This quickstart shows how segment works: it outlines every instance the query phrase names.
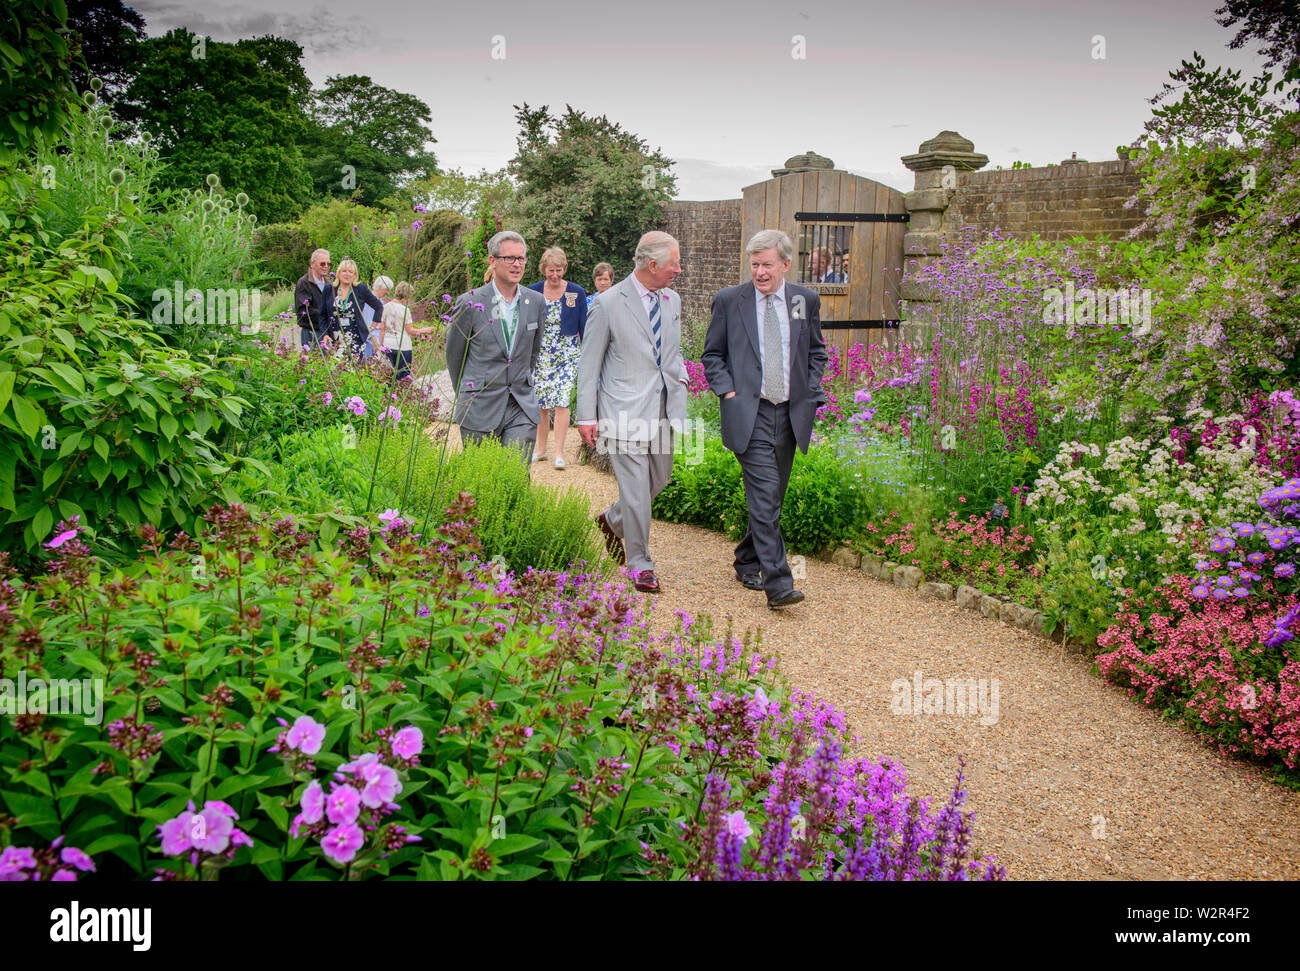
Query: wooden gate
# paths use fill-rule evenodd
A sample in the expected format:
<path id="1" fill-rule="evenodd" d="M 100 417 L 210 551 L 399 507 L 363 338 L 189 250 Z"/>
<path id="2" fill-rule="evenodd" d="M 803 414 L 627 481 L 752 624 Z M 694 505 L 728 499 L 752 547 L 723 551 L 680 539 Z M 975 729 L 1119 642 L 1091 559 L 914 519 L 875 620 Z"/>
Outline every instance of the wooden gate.
<path id="1" fill-rule="evenodd" d="M 834 342 L 845 353 L 852 343 L 896 345 L 899 321 L 898 292 L 903 266 L 903 241 L 908 219 L 901 192 L 870 179 L 827 168 L 793 172 L 743 188 L 741 280 L 750 280 L 749 258 L 742 248 L 761 229 L 782 229 L 792 237 L 796 250 L 786 281 L 802 284 L 821 293 L 821 325 L 828 346 Z"/>

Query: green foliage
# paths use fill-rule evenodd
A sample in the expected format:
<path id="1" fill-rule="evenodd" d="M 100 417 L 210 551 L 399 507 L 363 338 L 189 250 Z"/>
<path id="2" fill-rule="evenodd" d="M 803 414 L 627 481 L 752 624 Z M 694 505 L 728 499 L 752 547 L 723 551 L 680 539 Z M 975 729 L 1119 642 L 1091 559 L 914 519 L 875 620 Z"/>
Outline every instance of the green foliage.
<path id="1" fill-rule="evenodd" d="M 673 196 L 677 179 L 669 172 L 673 161 L 605 117 L 592 117 L 567 106 L 563 116 L 552 116 L 547 106 L 531 110 L 526 103 L 516 111 L 519 128 L 516 154 L 509 167 L 518 184 L 520 226 L 514 227 L 530 242 L 528 279 L 538 276 L 537 261 L 545 247 L 560 246 L 568 256 L 568 278 L 587 282 L 596 263 L 607 260 L 615 266 L 615 280 L 630 272 L 636 243 L 647 228 L 659 225 L 663 207 Z"/>
<path id="2" fill-rule="evenodd" d="M 73 64 L 72 77 L 77 91 L 91 90 L 92 80 L 97 79 L 102 85 L 98 90 L 100 97 L 111 104 L 119 97 L 137 68 L 139 55 L 139 44 L 146 39 L 145 20 L 139 13 L 119 0 L 68 0 L 68 26 L 77 56 Z"/>
<path id="3" fill-rule="evenodd" d="M 514 204 L 514 187 L 505 168 L 495 171 L 483 170 L 473 175 L 468 175 L 458 169 L 437 173 L 410 183 L 392 201 L 392 208 L 403 213 L 418 203 L 430 212 L 445 209 L 457 212 L 467 219 L 472 218 L 484 207 L 505 217 Z"/>
<path id="4" fill-rule="evenodd" d="M 225 185 L 240 186 L 250 197 L 249 209 L 265 224 L 295 218 L 311 195 L 311 183 L 300 144 L 308 126 L 303 111 L 310 87 L 301 64 L 302 48 L 292 41 L 269 37 L 227 43 L 201 38 L 179 27 L 160 37 L 149 38 L 141 46 L 141 66 L 118 109 L 122 116 L 156 137 L 168 166 L 162 177 L 171 188 L 200 190 L 208 174 L 214 171 Z"/>
<path id="5" fill-rule="evenodd" d="M 390 434 L 385 437 L 370 435 L 360 445 L 368 463 L 373 462 L 378 480 L 395 498 L 398 508 L 417 523 L 424 534 L 443 524 L 442 513 L 463 492 L 475 497 L 478 533 L 487 557 L 501 555 L 511 570 L 522 573 L 527 568 L 564 570 L 576 563 L 610 567 L 591 515 L 585 494 L 535 485 L 515 452 L 489 440 L 458 453 L 448 454 L 444 446 L 412 441 L 408 435 Z M 381 508 L 377 501 L 370 508 Z"/>
<path id="6" fill-rule="evenodd" d="M 816 554 L 856 534 L 866 513 L 862 493 L 842 459 L 831 449 L 817 445 L 806 454 L 796 453 L 781 518 L 782 532 L 791 553 Z M 731 539 L 741 539 L 748 527 L 748 512 L 739 462 L 718 438 L 710 438 L 697 457 L 683 451 L 675 456 L 672 478 L 653 502 L 653 516 L 667 521 L 687 523 L 725 532 Z"/>
<path id="7" fill-rule="evenodd" d="M 368 284 L 380 273 L 387 273 L 396 281 L 404 277 L 408 264 L 409 224 L 401 223 L 389 212 L 337 198 L 311 206 L 293 223 L 268 227 L 258 234 L 256 248 L 259 257 L 274 261 L 274 279 L 287 284 L 295 283 L 307 269 L 311 253 L 318 248 L 329 250 L 335 269 L 345 257 L 358 263 L 359 281 Z"/>
<path id="8" fill-rule="evenodd" d="M 124 319 L 119 280 L 126 234 L 118 227 L 137 216 L 131 199 L 120 199 L 120 210 L 96 206 L 85 211 L 79 231 L 62 237 L 44 229 L 39 213 L 50 203 L 36 180 L 26 173 L 0 172 L 0 226 L 4 231 L 5 260 L 1 261 L 0 360 L 0 451 L 11 459 L 0 465 L 0 509 L 10 512 L 0 549 L 33 552 L 59 521 L 78 516 L 107 544 L 130 545 L 126 535 L 145 522 L 192 529 L 198 507 L 211 500 L 228 468 L 212 439 L 236 420 L 244 403 L 230 394 L 231 382 L 210 367 L 162 344 L 146 325 Z"/>
<path id="9" fill-rule="evenodd" d="M 378 483 L 372 496 L 371 483 L 372 466 L 357 447 L 357 431 L 341 422 L 309 431 L 297 431 L 278 437 L 268 451 L 264 467 L 243 469 L 235 488 L 248 505 L 270 510 L 289 510 L 295 515 L 341 513 L 356 517 L 365 516 L 368 499 L 376 509 L 395 505 L 396 498 L 385 483 Z"/>
<path id="10" fill-rule="evenodd" d="M 448 209 L 419 215 L 417 220 L 423 224 L 417 232 L 414 245 L 414 254 L 406 276 L 414 287 L 417 298 L 435 300 L 445 291 L 454 295 L 461 291 L 462 274 L 467 260 L 462 240 L 466 231 L 466 222 L 460 214 Z M 481 284 L 481 276 L 469 281 L 475 287 Z"/>
<path id="11" fill-rule="evenodd" d="M 253 299 L 249 284 L 258 269 L 252 255 L 252 230 L 257 218 L 246 210 L 247 196 L 241 192 L 231 196 L 210 183 L 199 190 L 172 190 L 161 187 L 165 170 L 153 139 L 122 139 L 123 129 L 93 93 L 86 93 L 86 110 L 73 110 L 59 139 L 43 140 L 33 158 L 41 187 L 45 227 L 60 236 L 78 232 L 91 208 L 130 209 L 133 215 L 116 226 L 129 256 L 121 270 L 121 291 L 162 338 L 173 345 L 190 349 L 239 332 L 237 324 L 253 322 L 230 310 Z"/>
<path id="12" fill-rule="evenodd" d="M 808 724 L 755 644 L 725 635 L 725 661 L 706 620 L 651 642 L 646 618 L 622 595 L 584 578 L 535 575 L 501 584 L 483 568 L 472 533 L 460 528 L 434 538 L 446 551 L 412 541 L 406 525 L 377 535 L 355 530 L 336 548 L 317 549 L 317 536 L 285 522 L 255 521 L 239 507 L 211 510 L 199 542 L 169 549 L 170 537 L 154 535 L 131 580 L 88 557 L 78 541 L 65 546 L 57 572 L 22 591 L 0 560 L 0 599 L 30 598 L 27 622 L 0 626 L 0 665 L 6 671 L 39 670 L 48 679 L 100 679 L 99 688 L 40 719 L 0 718 L 0 801 L 8 817 L 5 843 L 46 845 L 58 836 L 93 855 L 99 879 L 146 879 L 159 869 L 192 879 L 214 880 L 224 865 L 236 879 L 355 879 L 365 875 L 429 879 L 636 878 L 650 875 L 645 846 L 679 879 L 697 851 L 681 837 L 697 820 L 708 774 L 726 772 L 743 793 L 738 806 L 759 821 L 772 763 L 792 756 L 780 723 Z M 324 857 L 318 830 L 297 817 L 308 781 L 325 781 L 354 757 L 375 752 L 398 773 L 393 812 L 346 865 Z M 163 855 L 158 828 L 183 813 L 188 801 L 228 803 L 251 842 L 192 867 L 188 852 Z M 303 716 L 325 729 L 310 766 L 282 726 Z M 761 685 L 770 697 L 773 717 L 746 717 L 748 700 Z M 413 750 L 394 753 L 394 731 L 418 728 Z M 446 518 L 473 523 L 473 504 L 460 502 Z M 720 715 L 708 706 L 714 696 L 741 700 Z M 718 753 L 717 738 L 736 738 L 732 752 Z"/>
<path id="13" fill-rule="evenodd" d="M 72 77 L 74 54 L 62 29 L 67 24 L 68 13 L 64 0 L 32 0 L 8 6 L 0 20 L 0 96 L 6 107 L 4 120 L 0 124 L 0 148 L 23 156 L 36 142 L 39 136 L 51 137 L 60 129 L 78 95 Z"/>
<path id="14" fill-rule="evenodd" d="M 394 195 L 406 181 L 423 176 L 436 168 L 436 158 L 425 146 L 435 140 L 429 127 L 431 116 L 428 105 L 414 96 L 375 84 L 368 76 L 330 76 L 324 88 L 313 93 L 309 115 L 311 125 L 302 145 L 317 196 L 368 200 L 374 205 Z"/>

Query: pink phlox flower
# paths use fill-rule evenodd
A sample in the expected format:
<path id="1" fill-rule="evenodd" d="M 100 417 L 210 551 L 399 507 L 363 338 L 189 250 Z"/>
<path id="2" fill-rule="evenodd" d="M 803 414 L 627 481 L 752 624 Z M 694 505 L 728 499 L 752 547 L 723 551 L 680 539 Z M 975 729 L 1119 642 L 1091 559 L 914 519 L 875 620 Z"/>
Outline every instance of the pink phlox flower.
<path id="1" fill-rule="evenodd" d="M 344 785 L 336 788 L 330 793 L 326 801 L 326 815 L 330 822 L 336 824 L 349 824 L 354 822 L 359 815 L 361 796 L 357 789 L 350 785 Z"/>
<path id="2" fill-rule="evenodd" d="M 307 755 L 314 755 L 320 752 L 327 728 L 307 715 L 301 715 L 295 721 L 292 727 L 286 735 L 285 744 L 289 747 L 297 750 Z"/>
<path id="3" fill-rule="evenodd" d="M 345 864 L 351 861 L 364 843 L 364 836 L 360 828 L 352 823 L 337 826 L 326 834 L 321 843 L 324 854 L 336 862 Z"/>
<path id="4" fill-rule="evenodd" d="M 396 795 L 401 792 L 402 787 L 396 772 L 391 768 L 380 763 L 374 762 L 364 767 L 358 774 L 365 784 L 360 795 L 361 802 L 369 808 L 376 809 L 391 803 Z"/>
<path id="5" fill-rule="evenodd" d="M 743 811 L 738 810 L 722 816 L 726 831 L 733 837 L 743 840 L 747 839 L 752 833 L 752 827 L 745 818 Z"/>
<path id="6" fill-rule="evenodd" d="M 398 731 L 392 740 L 392 750 L 395 756 L 402 759 L 409 759 L 419 755 L 423 748 L 423 738 L 421 730 L 414 726 L 406 726 Z"/>

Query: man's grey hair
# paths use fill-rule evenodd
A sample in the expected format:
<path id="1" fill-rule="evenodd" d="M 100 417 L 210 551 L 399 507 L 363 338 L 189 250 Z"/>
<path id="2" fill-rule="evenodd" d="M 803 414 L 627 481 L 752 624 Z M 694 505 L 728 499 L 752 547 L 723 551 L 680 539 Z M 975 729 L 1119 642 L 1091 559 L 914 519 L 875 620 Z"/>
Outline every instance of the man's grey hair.
<path id="1" fill-rule="evenodd" d="M 749 241 L 746 247 L 747 253 L 751 255 L 774 248 L 777 250 L 779 258 L 784 261 L 793 259 L 794 249 L 793 242 L 788 234 L 780 230 L 768 229 L 759 231 Z"/>
<path id="2" fill-rule="evenodd" d="M 524 246 L 524 255 L 526 255 L 527 249 L 526 241 L 518 232 L 503 230 L 491 237 L 487 245 L 488 255 L 494 258 L 499 258 L 502 243 L 506 241 L 516 241 Z"/>
<path id="3" fill-rule="evenodd" d="M 678 241 L 668 233 L 660 231 L 652 231 L 643 235 L 639 241 L 634 256 L 634 262 L 637 269 L 642 268 L 652 261 L 662 266 L 667 262 L 674 246 L 678 246 Z"/>
<path id="4" fill-rule="evenodd" d="M 379 275 L 374 281 L 371 288 L 372 290 L 383 289 L 391 290 L 393 287 L 393 282 L 391 278 L 385 275 Z"/>
<path id="5" fill-rule="evenodd" d="M 312 252 L 310 259 L 311 264 L 312 263 L 318 262 L 318 258 L 322 256 L 329 256 L 329 250 L 322 248 L 318 248 Z"/>

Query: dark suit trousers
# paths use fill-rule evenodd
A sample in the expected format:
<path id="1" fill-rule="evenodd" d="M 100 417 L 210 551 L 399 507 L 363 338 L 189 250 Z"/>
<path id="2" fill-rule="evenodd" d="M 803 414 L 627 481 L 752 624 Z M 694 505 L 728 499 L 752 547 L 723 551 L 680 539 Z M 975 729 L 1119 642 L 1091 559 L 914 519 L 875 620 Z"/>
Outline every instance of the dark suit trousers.
<path id="1" fill-rule="evenodd" d="M 741 466 L 749 516 L 747 533 L 735 550 L 735 570 L 741 574 L 751 574 L 761 569 L 766 594 L 771 599 L 792 589 L 793 581 L 780 526 L 781 507 L 789 482 L 796 446 L 787 403 L 776 405 L 760 399 L 754 428 L 747 448 L 737 456 Z"/>

